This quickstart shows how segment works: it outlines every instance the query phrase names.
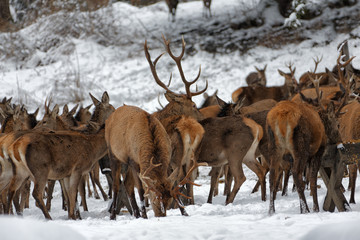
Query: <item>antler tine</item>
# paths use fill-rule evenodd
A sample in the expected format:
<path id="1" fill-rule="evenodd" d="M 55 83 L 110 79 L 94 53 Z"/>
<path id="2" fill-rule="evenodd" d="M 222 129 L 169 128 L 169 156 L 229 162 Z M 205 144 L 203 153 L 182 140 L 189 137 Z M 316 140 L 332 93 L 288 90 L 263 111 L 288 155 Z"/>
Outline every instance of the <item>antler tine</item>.
<path id="1" fill-rule="evenodd" d="M 337 59 L 337 66 L 338 70 L 339 80 L 344 86 L 346 86 L 350 83 L 346 82 L 345 83 L 344 75 L 341 69 L 342 68 L 346 69 L 344 68 L 356 57 L 354 56 L 350 58 L 346 61 L 343 63 L 341 63 L 341 60 L 344 55 L 342 55 L 343 49 L 345 45 L 346 44 L 342 44 L 340 47 L 339 51 L 339 55 Z"/>
<path id="2" fill-rule="evenodd" d="M 323 57 L 322 55 L 320 59 L 319 58 L 317 55 L 316 60 L 314 57 L 313 60 L 315 64 L 315 67 L 313 73 L 316 73 L 317 68 L 319 63 L 322 61 Z"/>
<path id="3" fill-rule="evenodd" d="M 169 55 L 175 62 L 177 66 L 182 80 L 185 85 L 186 92 L 187 96 L 191 99 L 192 95 L 193 96 L 199 95 L 206 91 L 208 84 L 207 82 L 206 84 L 206 88 L 201 91 L 193 93 L 190 90 L 190 86 L 196 82 L 200 77 L 201 73 L 201 65 L 200 65 L 198 74 L 193 81 L 187 81 L 182 68 L 181 61 L 183 57 L 185 52 L 185 48 L 186 44 L 183 35 L 182 38 L 182 50 L 179 56 L 175 56 L 172 52 L 170 48 L 170 40 L 166 40 L 164 35 L 162 35 L 163 40 L 165 45 L 166 51 Z"/>
<path id="4" fill-rule="evenodd" d="M 317 96 L 318 102 L 320 107 L 324 110 L 324 108 L 321 102 L 322 95 L 322 91 L 319 90 L 320 85 L 320 81 L 322 78 L 322 77 L 321 75 L 318 79 L 316 76 L 315 80 L 311 75 L 311 74 L 308 73 L 308 75 L 313 84 L 314 85 Z"/>
<path id="5" fill-rule="evenodd" d="M 170 90 L 160 79 L 157 74 L 156 69 L 156 65 L 158 61 L 165 53 L 165 52 L 161 54 L 156 58 L 154 62 L 152 62 L 150 54 L 148 50 L 147 42 L 145 39 L 144 47 L 145 55 L 148 62 L 149 63 L 152 74 L 157 84 L 167 91 L 176 94 Z M 172 76 L 171 74 L 169 84 L 170 85 L 171 80 Z"/>
<path id="6" fill-rule="evenodd" d="M 180 183 L 175 187 L 173 189 L 171 194 L 176 201 L 178 203 L 179 207 L 184 208 L 184 206 L 181 202 L 179 198 L 179 195 L 184 197 L 188 199 L 191 199 L 191 197 L 187 196 L 180 192 L 180 189 L 187 183 L 197 186 L 201 186 L 199 184 L 195 184 L 195 183 L 189 180 L 189 177 L 192 172 L 196 167 L 201 166 L 208 166 L 208 164 L 206 163 L 197 163 L 194 159 L 193 161 L 194 163 L 192 167 L 191 167 L 186 175 Z"/>

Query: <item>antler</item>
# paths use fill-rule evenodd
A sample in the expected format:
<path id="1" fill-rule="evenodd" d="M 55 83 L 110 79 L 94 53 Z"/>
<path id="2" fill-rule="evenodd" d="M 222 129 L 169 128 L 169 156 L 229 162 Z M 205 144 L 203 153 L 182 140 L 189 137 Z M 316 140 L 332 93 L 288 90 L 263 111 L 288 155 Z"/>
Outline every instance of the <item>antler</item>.
<path id="1" fill-rule="evenodd" d="M 317 68 L 319 63 L 322 61 L 323 57 L 322 55 L 320 59 L 319 58 L 317 55 L 316 60 L 314 57 L 313 60 L 315 64 L 315 67 L 313 73 L 316 73 Z"/>
<path id="2" fill-rule="evenodd" d="M 157 195 L 161 196 L 162 194 L 153 187 L 154 183 L 154 179 L 153 181 L 149 176 L 147 176 L 150 171 L 155 168 L 161 166 L 161 163 L 155 164 L 153 162 L 154 157 L 152 157 L 150 161 L 150 166 L 145 170 L 143 174 L 141 174 L 140 172 L 139 177 L 146 186 L 147 188 L 144 194 L 144 196 L 148 196 L 150 190 L 154 191 Z"/>
<path id="3" fill-rule="evenodd" d="M 299 85 L 297 81 L 296 80 L 294 75 L 295 75 L 296 68 L 297 67 L 293 68 L 294 63 L 290 62 L 288 63 L 286 63 L 285 66 L 289 68 L 292 81 L 294 86 L 296 86 L 296 91 L 300 90 L 299 89 Z"/>
<path id="4" fill-rule="evenodd" d="M 317 97 L 318 103 L 322 110 L 326 110 L 325 109 L 321 102 L 322 95 L 322 91 L 319 90 L 320 81 L 322 78 L 322 77 L 321 75 L 318 79 L 317 76 L 315 79 L 311 76 L 312 75 L 308 73 L 308 75 L 313 84 L 314 85 Z"/>
<path id="5" fill-rule="evenodd" d="M 171 194 L 176 201 L 180 207 L 184 208 L 184 206 L 181 202 L 179 198 L 179 195 L 184 197 L 188 199 L 192 198 L 188 196 L 187 196 L 180 192 L 180 190 L 186 183 L 197 186 L 201 186 L 189 180 L 190 175 L 194 169 L 195 170 L 197 167 L 202 166 L 206 166 L 209 164 L 205 163 L 197 163 L 194 159 L 193 161 L 194 163 L 192 167 L 191 167 L 186 175 L 180 183 L 171 190 Z"/>
<path id="6" fill-rule="evenodd" d="M 193 93 L 190 90 L 190 86 L 196 82 L 199 78 L 201 73 L 201 65 L 200 65 L 198 74 L 194 80 L 192 81 L 187 81 L 184 74 L 181 63 L 181 61 L 184 55 L 185 51 L 185 44 L 186 46 L 183 36 L 182 39 L 182 50 L 179 56 L 175 56 L 172 52 L 170 48 L 170 40 L 166 40 L 163 34 L 162 37 L 165 45 L 166 51 L 169 55 L 175 62 L 177 66 L 182 80 L 185 85 L 186 93 L 187 95 L 190 100 L 192 96 L 200 95 L 201 94 L 206 91 L 206 90 L 208 86 L 208 81 L 206 81 L 206 85 L 204 89 L 200 91 L 197 91 Z"/>

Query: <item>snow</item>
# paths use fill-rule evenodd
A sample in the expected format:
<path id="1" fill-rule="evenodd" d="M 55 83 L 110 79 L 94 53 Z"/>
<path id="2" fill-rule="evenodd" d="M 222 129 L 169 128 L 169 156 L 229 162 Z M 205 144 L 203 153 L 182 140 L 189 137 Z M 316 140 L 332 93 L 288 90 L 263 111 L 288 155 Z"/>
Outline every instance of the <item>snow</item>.
<path id="1" fill-rule="evenodd" d="M 0 33 L 0 66 L 1 96 L 13 97 L 13 102 L 26 104 L 30 112 L 43 105 L 47 96 L 52 96 L 54 101 L 60 105 L 70 102 L 70 107 L 74 106 L 79 98 L 84 106 L 90 104 L 89 92 L 98 97 L 106 90 L 109 94 L 111 103 L 116 107 L 126 104 L 140 107 L 152 113 L 159 107 L 158 95 L 164 92 L 154 81 L 144 54 L 143 45 L 146 38 L 153 59 L 164 51 L 161 34 L 172 40 L 172 48 L 176 55 L 181 51 L 180 39 L 183 34 L 188 48 L 193 48 L 195 52 L 187 51 L 183 60 L 184 73 L 188 79 L 194 79 L 201 64 L 202 73 L 198 84 L 200 89 L 209 81 L 208 93 L 212 94 L 216 89 L 220 98 L 230 102 L 233 89 L 246 85 L 245 76 L 255 70 L 254 66 L 262 67 L 267 64 L 268 86 L 283 84 L 284 80 L 278 73 L 277 68 L 287 72 L 286 63 L 293 62 L 296 68 L 295 78 L 299 78 L 302 73 L 314 68 L 313 58 L 323 56 L 317 71 L 323 71 L 325 67 L 332 68 L 338 55 L 337 45 L 348 38 L 350 53 L 359 57 L 360 26 L 353 30 L 351 34 L 338 34 L 330 26 L 316 32 L 309 32 L 308 40 L 295 44 L 283 44 L 278 50 L 259 46 L 243 54 L 237 51 L 226 54 L 204 52 L 198 41 L 187 38 L 192 29 L 211 26 L 220 21 L 235 22 L 248 16 L 258 18 L 256 6 L 260 1 L 253 2 L 232 0 L 212 0 L 213 19 L 202 18 L 202 1 L 193 1 L 179 4 L 175 23 L 168 21 L 168 11 L 164 1 L 145 7 L 139 8 L 118 2 L 92 13 L 75 14 L 62 12 L 40 19 L 34 24 L 16 33 Z M 352 212 L 336 213 L 325 212 L 321 209 L 327 190 L 321 179 L 317 182 L 321 185 L 319 193 L 320 213 L 300 214 L 298 194 L 290 191 L 287 196 L 278 196 L 275 202 L 276 214 L 268 216 L 269 201 L 261 202 L 260 193 L 250 193 L 257 180 L 256 175 L 244 166 L 246 179 L 233 203 L 225 206 L 225 198 L 222 194 L 223 184 L 219 184 L 220 194 L 213 199 L 213 204 L 206 203 L 210 186 L 209 167 L 201 167 L 199 177 L 196 181 L 201 187 L 194 187 L 195 205 L 186 207 L 189 217 L 183 217 L 177 209 L 169 210 L 166 218 L 155 218 L 150 207 L 148 213 L 149 219 L 136 219 L 124 211 L 113 222 L 109 218 L 108 207 L 111 202 L 88 198 L 89 212 L 81 212 L 82 220 L 67 220 L 67 213 L 61 209 L 61 193 L 57 184 L 50 214 L 54 220 L 46 221 L 31 197 L 30 208 L 25 210 L 23 216 L 0 216 L 1 239 L 107 239 L 250 239 L 305 239 L 354 239 L 359 237 L 360 207 L 356 204 L 351 204 Z M 159 76 L 166 83 L 172 71 L 173 79 L 170 89 L 185 92 L 176 68 L 167 55 L 160 59 L 157 67 Z M 284 21 L 279 15 L 275 17 L 268 9 L 264 14 L 265 28 Z M 305 194 L 310 208 L 312 207 L 312 199 L 308 190 Z M 355 67 L 360 68 L 360 59 L 356 57 L 353 63 Z M 254 35 L 263 28 L 256 28 L 246 33 Z M 104 176 L 100 177 L 106 192 L 108 187 Z M 199 96 L 193 99 L 199 106 L 203 99 Z M 323 9 L 323 15 L 331 14 L 330 9 Z M 357 189 L 355 200 L 359 202 L 360 193 Z M 164 106 L 167 102 L 161 94 L 160 100 Z M 338 14 L 346 14 L 346 9 L 338 10 Z M 202 36 L 207 41 L 213 41 L 209 36 Z M 348 179 L 344 178 L 343 185 L 347 187 Z M 241 30 L 233 38 L 242 36 Z M 348 200 L 350 193 L 346 191 L 345 195 Z M 214 34 L 224 34 L 220 31 Z"/>

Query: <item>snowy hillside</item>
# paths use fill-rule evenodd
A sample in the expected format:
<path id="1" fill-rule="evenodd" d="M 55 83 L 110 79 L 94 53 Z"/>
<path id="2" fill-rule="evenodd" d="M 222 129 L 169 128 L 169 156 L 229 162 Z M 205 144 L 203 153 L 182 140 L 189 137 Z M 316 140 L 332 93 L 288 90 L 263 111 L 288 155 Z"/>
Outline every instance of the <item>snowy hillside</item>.
<path id="1" fill-rule="evenodd" d="M 268 48 L 265 43 L 246 51 L 242 48 L 245 31 L 251 42 L 251 36 L 260 36 L 266 29 L 283 24 L 284 20 L 273 8 L 266 9 L 261 27 L 235 31 L 221 28 L 223 22 L 237 24 L 247 17 L 258 18 L 258 1 L 212 0 L 213 19 L 202 18 L 202 1 L 193 1 L 179 4 L 175 23 L 168 20 L 168 10 L 164 1 L 146 7 L 138 8 L 125 3 L 118 2 L 95 12 L 71 13 L 60 12 L 40 19 L 32 25 L 16 33 L 0 33 L 0 96 L 13 97 L 13 103 L 23 103 L 31 111 L 43 106 L 46 97 L 52 96 L 55 103 L 62 105 L 70 102 L 70 108 L 80 101 L 84 106 L 90 103 L 89 91 L 98 98 L 106 90 L 109 94 L 111 103 L 116 107 L 126 104 L 135 105 L 151 112 L 159 108 L 158 95 L 164 90 L 154 82 L 144 54 L 143 45 L 146 39 L 153 59 L 164 51 L 161 33 L 173 41 L 172 48 L 176 54 L 181 50 L 180 40 L 182 35 L 187 43 L 187 50 L 182 64 L 187 79 L 194 79 L 201 64 L 202 73 L 198 85 L 201 90 L 207 79 L 209 83 L 207 93 L 212 94 L 216 89 L 223 100 L 230 101 L 232 90 L 245 84 L 245 76 L 254 70 L 254 66 L 262 67 L 267 64 L 268 85 L 280 85 L 285 80 L 278 74 L 277 68 L 287 72 L 285 63 L 293 62 L 296 67 L 296 79 L 304 72 L 314 68 L 312 57 L 324 56 L 317 70 L 322 71 L 325 67 L 332 68 L 336 61 L 338 44 L 348 38 L 351 55 L 357 56 L 353 62 L 354 67 L 360 68 L 360 25 L 349 33 L 337 33 L 332 26 L 325 25 L 317 30 L 307 30 L 308 22 L 304 22 L 301 34 L 307 40 L 287 44 L 274 38 L 276 49 Z M 221 195 L 214 198 L 212 205 L 206 203 L 210 185 L 209 168 L 202 167 L 197 181 L 202 187 L 195 187 L 195 205 L 186 208 L 190 217 L 182 217 L 179 210 L 169 210 L 167 218 L 155 218 L 150 208 L 148 213 L 149 219 L 136 219 L 124 211 L 115 221 L 110 221 L 107 209 L 110 201 L 88 199 L 89 212 L 81 212 L 83 220 L 77 221 L 67 220 L 67 212 L 61 211 L 61 194 L 58 187 L 53 201 L 51 215 L 54 221 L 47 223 L 31 197 L 30 209 L 25 210 L 23 218 L 0 217 L 0 233 L 1 239 L 79 239 L 265 239 L 356 239 L 360 234 L 360 205 L 351 204 L 352 212 L 342 213 L 323 212 L 300 215 L 298 195 L 290 191 L 288 196 L 278 197 L 276 201 L 276 215 L 268 216 L 269 202 L 261 202 L 260 193 L 250 194 L 257 179 L 255 174 L 246 168 L 245 173 L 247 180 L 242 186 L 233 204 L 225 205 L 225 197 Z M 156 66 L 160 77 L 166 83 L 172 71 L 173 79 L 170 88 L 175 91 L 185 91 L 174 64 L 165 54 Z M 334 15 L 343 16 L 360 8 L 360 2 L 353 6 L 339 9 L 323 9 L 323 16 Z M 226 35 L 229 43 L 239 46 L 207 51 L 212 46 L 219 46 L 225 42 Z M 320 179 L 319 200 L 321 206 L 327 190 Z M 205 29 L 214 27 L 213 38 L 195 29 Z M 358 180 L 355 200 L 360 203 L 360 184 Z M 312 207 L 312 199 L 307 190 L 306 195 L 310 207 Z M 204 99 L 199 95 L 194 100 L 198 105 Z M 311 21 L 321 23 L 321 16 Z M 161 96 L 160 100 L 164 106 L 167 100 Z M 343 185 L 347 186 L 349 180 L 344 178 Z M 102 182 L 107 191 L 106 181 L 103 177 Z M 349 192 L 345 192 L 346 198 L 349 199 Z"/>

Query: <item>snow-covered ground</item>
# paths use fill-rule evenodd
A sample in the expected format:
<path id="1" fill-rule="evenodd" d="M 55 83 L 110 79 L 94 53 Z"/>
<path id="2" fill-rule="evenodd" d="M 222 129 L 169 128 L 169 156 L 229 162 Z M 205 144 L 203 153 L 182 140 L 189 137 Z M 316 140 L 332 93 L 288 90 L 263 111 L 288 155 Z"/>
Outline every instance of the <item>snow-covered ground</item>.
<path id="1" fill-rule="evenodd" d="M 226 101 L 230 101 L 232 90 L 245 84 L 245 76 L 257 66 L 262 67 L 267 64 L 268 85 L 279 85 L 284 83 L 276 69 L 287 71 L 285 64 L 291 61 L 296 67 L 296 78 L 304 72 L 314 68 L 312 57 L 323 56 L 323 61 L 319 64 L 318 71 L 322 71 L 325 67 L 332 68 L 336 61 L 338 44 L 348 38 L 351 55 L 359 56 L 360 26 L 348 34 L 337 34 L 330 26 L 310 34 L 307 40 L 299 44 L 287 44 L 276 50 L 260 46 L 241 54 L 237 51 L 226 54 L 214 54 L 202 51 L 198 43 L 186 38 L 186 32 L 199 26 L 214 24 L 218 21 L 236 21 L 249 14 L 257 14 L 250 4 L 236 0 L 212 0 L 213 19 L 202 18 L 202 1 L 183 2 L 178 6 L 176 23 L 168 21 L 167 7 L 164 2 L 141 8 L 137 8 L 124 3 L 115 3 L 111 6 L 93 13 L 74 14 L 61 12 L 41 20 L 17 33 L 0 34 L 0 96 L 13 97 L 13 101 L 23 103 L 32 111 L 43 104 L 46 97 L 52 95 L 55 103 L 64 104 L 70 102 L 71 108 L 79 98 L 85 106 L 90 103 L 89 92 L 98 97 L 106 90 L 109 94 L 111 103 L 116 107 L 126 104 L 135 105 L 151 112 L 159 108 L 158 94 L 164 92 L 153 80 L 142 46 L 147 38 L 152 59 L 164 51 L 161 34 L 177 42 L 172 46 L 173 52 L 180 53 L 179 39 L 183 33 L 188 47 L 196 49 L 186 53 L 183 62 L 184 74 L 190 79 L 195 77 L 201 64 L 202 73 L 198 83 L 200 90 L 206 79 L 209 83 L 208 94 L 218 90 L 218 95 Z M 31 199 L 30 209 L 26 209 L 23 217 L 0 217 L 0 233 L 1 239 L 117 239 L 257 239 L 355 239 L 360 237 L 360 205 L 351 204 L 352 212 L 340 213 L 321 212 L 300 215 L 298 195 L 290 191 L 288 196 L 278 196 L 276 203 L 276 215 L 268 216 L 268 202 L 261 202 L 260 193 L 250 193 L 257 180 L 255 174 L 245 167 L 246 182 L 242 186 L 233 204 L 225 205 L 225 196 L 215 196 L 212 204 L 206 204 L 210 181 L 207 175 L 209 168 L 201 167 L 199 177 L 196 182 L 203 185 L 195 188 L 195 205 L 186 207 L 189 217 L 182 217 L 179 210 L 170 210 L 166 218 L 155 218 L 150 207 L 148 213 L 149 219 L 136 219 L 125 212 L 118 216 L 116 221 L 109 221 L 108 202 L 92 198 L 88 199 L 89 212 L 81 212 L 83 220 L 67 220 L 67 213 L 61 210 L 61 196 L 58 186 L 53 200 L 51 215 L 54 221 L 45 221 L 43 215 Z M 170 88 L 175 91 L 184 91 L 177 69 L 166 54 L 160 60 L 157 67 L 160 78 L 166 83 L 171 71 L 174 75 Z M 265 15 L 267 24 L 284 21 L 282 17 L 272 15 L 269 9 Z M 327 190 L 320 178 L 319 200 L 322 205 Z M 360 69 L 360 58 L 356 57 L 352 64 Z M 307 203 L 312 207 L 312 199 L 306 190 Z M 193 98 L 198 105 L 203 101 L 202 96 Z M 358 189 L 355 200 L 360 203 L 360 193 Z M 347 8 L 343 8 L 337 14 L 346 14 Z M 164 106 L 166 99 L 161 96 L 160 100 Z M 103 185 L 107 188 L 105 178 L 101 178 Z M 348 179 L 344 178 L 343 184 L 347 187 Z M 349 192 L 345 192 L 346 198 L 349 199 Z M 323 14 L 330 14 L 326 8 Z M 260 1 L 254 1 L 254 7 Z M 360 7 L 360 3 L 353 7 Z"/>

